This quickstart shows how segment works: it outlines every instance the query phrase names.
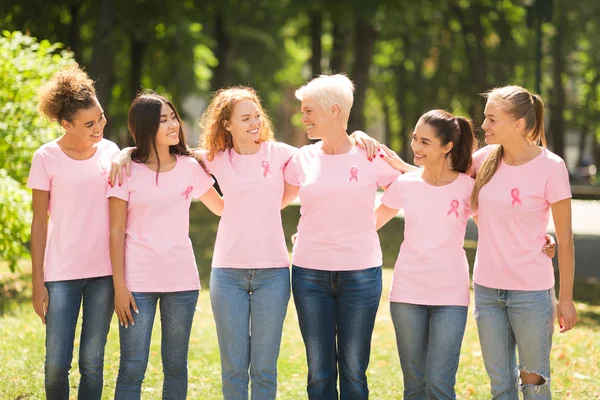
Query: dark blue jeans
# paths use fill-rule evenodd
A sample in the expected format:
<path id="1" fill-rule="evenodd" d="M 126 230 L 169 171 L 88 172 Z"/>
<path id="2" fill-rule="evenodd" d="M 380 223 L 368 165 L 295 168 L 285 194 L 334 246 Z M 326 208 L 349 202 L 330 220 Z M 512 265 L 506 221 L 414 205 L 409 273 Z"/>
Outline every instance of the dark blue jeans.
<path id="1" fill-rule="evenodd" d="M 308 366 L 308 381 L 307 390 L 309 399 L 329 400 L 338 399 L 337 380 L 337 371 L 339 366 L 340 384 L 340 399 L 367 399 L 369 394 L 366 373 L 370 356 L 371 339 L 382 290 L 382 276 L 381 267 L 377 267 L 354 271 L 322 271 L 293 266 L 292 271 L 292 289 L 301 332 L 305 343 Z"/>
<path id="2" fill-rule="evenodd" d="M 81 376 L 78 393 L 78 399 L 100 399 L 102 395 L 103 379 L 104 352 L 114 307 L 113 303 L 114 295 L 112 276 L 63 281 L 45 282 L 49 295 L 49 301 L 46 319 L 45 391 L 47 400 L 69 400 L 69 372 L 72 360 L 76 326 L 80 309 L 83 302 L 82 325 L 79 352 L 79 369 Z"/>
<path id="3" fill-rule="evenodd" d="M 139 315 L 132 311 L 135 325 L 130 325 L 126 328 L 120 325 L 120 363 L 115 393 L 115 400 L 140 399 L 142 383 L 144 379 L 149 357 L 152 331 L 158 302 L 159 303 L 161 320 L 161 351 L 164 377 L 162 399 L 186 399 L 188 386 L 188 371 L 187 366 L 189 343 L 193 319 L 199 294 L 198 290 L 188 291 L 161 293 L 146 293 L 136 292 L 132 293 L 138 308 Z"/>

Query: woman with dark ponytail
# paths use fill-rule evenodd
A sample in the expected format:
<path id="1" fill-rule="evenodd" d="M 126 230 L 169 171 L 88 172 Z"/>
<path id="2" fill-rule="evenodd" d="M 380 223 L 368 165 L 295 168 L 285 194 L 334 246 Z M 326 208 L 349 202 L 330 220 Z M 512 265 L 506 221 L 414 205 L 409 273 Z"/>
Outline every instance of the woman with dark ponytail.
<path id="1" fill-rule="evenodd" d="M 475 181 L 465 173 L 470 170 L 475 139 L 471 122 L 463 117 L 456 117 L 444 110 L 432 110 L 423 115 L 416 124 L 411 144 L 415 164 L 423 168 L 401 176 L 392 183 L 382 199 L 382 203 L 376 211 L 378 229 L 396 215 L 399 209 L 404 209 L 405 221 L 404 238 L 395 267 L 390 293 L 390 307 L 404 379 L 404 399 L 455 399 L 455 383 L 470 298 L 469 291 L 469 266 L 463 246 L 467 220 L 471 213 L 470 198 Z M 395 153 L 384 147 L 384 158 L 395 167 L 400 160 Z"/>
<path id="2" fill-rule="evenodd" d="M 518 399 L 518 389 L 523 392 L 524 399 L 550 399 L 550 355 L 555 313 L 562 333 L 568 331 L 576 324 L 577 316 L 573 301 L 574 251 L 571 223 L 571 195 L 568 174 L 564 161 L 545 147 L 544 120 L 544 106 L 541 98 L 518 86 L 508 86 L 488 91 L 483 128 L 487 145 L 473 155 L 476 178 L 471 204 L 478 212 L 479 239 L 474 272 L 475 312 L 483 358 L 491 383 L 492 398 Z M 553 216 L 559 252 L 560 294 L 557 308 L 554 287 L 554 272 L 551 260 L 538 250 L 545 241 L 544 237 L 551 212 Z"/>

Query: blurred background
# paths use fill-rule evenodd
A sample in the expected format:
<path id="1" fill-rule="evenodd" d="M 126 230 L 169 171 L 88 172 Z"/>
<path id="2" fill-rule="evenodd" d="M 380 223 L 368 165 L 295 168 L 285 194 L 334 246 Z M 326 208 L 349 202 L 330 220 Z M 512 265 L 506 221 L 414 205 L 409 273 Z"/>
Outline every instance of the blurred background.
<path id="1" fill-rule="evenodd" d="M 547 129 L 551 149 L 566 160 L 577 182 L 589 183 L 592 166 L 600 164 L 600 2 L 596 0 L 328 0 L 206 0 L 202 1 L 112 0 L 3 0 L 0 9 L 0 28 L 65 45 L 96 82 L 99 97 L 109 116 L 106 136 L 124 145 L 128 140 L 125 123 L 129 103 L 140 88 L 149 88 L 170 95 L 187 118 L 192 139 L 198 132 L 196 121 L 212 91 L 230 85 L 251 85 L 259 91 L 276 126 L 279 139 L 299 146 L 306 141 L 297 113 L 294 89 L 319 73 L 344 72 L 356 83 L 356 95 L 350 129 L 364 129 L 407 157 L 411 151 L 406 144 L 416 120 L 426 109 L 443 108 L 481 122 L 484 102 L 478 94 L 498 85 L 518 84 L 542 95 L 548 107 Z"/>
<path id="2" fill-rule="evenodd" d="M 0 206 L 0 215 L 17 215 L 0 236 L 0 249 L 5 255 L 16 251 L 28 237 L 27 209 L 21 205 L 29 195 L 23 189 L 32 153 L 42 143 L 59 134 L 56 127 L 36 115 L 36 90 L 57 68 L 74 60 L 81 64 L 95 81 L 98 95 L 109 119 L 104 135 L 122 146 L 131 142 L 125 125 L 129 104 L 140 88 L 151 89 L 170 96 L 186 119 L 190 145 L 198 143 L 198 120 L 214 90 L 231 85 L 248 85 L 257 89 L 276 128 L 277 139 L 299 146 L 308 142 L 293 92 L 313 76 L 323 73 L 343 72 L 357 84 L 349 131 L 360 129 L 386 143 L 408 160 L 413 160 L 409 145 L 413 127 L 421 113 L 436 107 L 472 118 L 478 127 L 482 123 L 484 100 L 479 94 L 496 86 L 517 84 L 541 94 L 546 104 L 546 124 L 549 147 L 568 162 L 575 198 L 600 199 L 600 187 L 595 184 L 600 157 L 600 0 L 326 0 L 176 0 L 168 1 L 148 0 L 1 0 L 0 9 L 0 159 L 0 196 L 14 200 Z M 3 242 L 2 235 L 14 238 Z"/>

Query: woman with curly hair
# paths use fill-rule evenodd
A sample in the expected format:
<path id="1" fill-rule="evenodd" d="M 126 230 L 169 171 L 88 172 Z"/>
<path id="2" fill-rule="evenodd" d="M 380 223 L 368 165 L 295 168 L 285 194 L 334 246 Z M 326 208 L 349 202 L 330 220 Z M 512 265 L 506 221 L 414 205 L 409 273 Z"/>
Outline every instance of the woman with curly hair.
<path id="1" fill-rule="evenodd" d="M 57 72 L 39 91 L 39 112 L 59 124 L 63 131 L 62 136 L 43 145 L 34 154 L 27 185 L 33 192 L 33 218 L 31 226 L 31 241 L 33 296 L 33 305 L 46 329 L 45 390 L 47 399 L 69 399 L 69 374 L 73 352 L 76 326 L 80 309 L 83 303 L 82 327 L 79 350 L 79 369 L 81 376 L 78 395 L 79 399 L 100 399 L 102 394 L 104 351 L 113 311 L 113 286 L 107 239 L 109 230 L 108 203 L 105 196 L 108 186 L 108 173 L 112 159 L 119 151 L 117 145 L 103 138 L 103 130 L 106 123 L 104 112 L 96 96 L 93 82 L 79 66 L 72 65 Z"/>

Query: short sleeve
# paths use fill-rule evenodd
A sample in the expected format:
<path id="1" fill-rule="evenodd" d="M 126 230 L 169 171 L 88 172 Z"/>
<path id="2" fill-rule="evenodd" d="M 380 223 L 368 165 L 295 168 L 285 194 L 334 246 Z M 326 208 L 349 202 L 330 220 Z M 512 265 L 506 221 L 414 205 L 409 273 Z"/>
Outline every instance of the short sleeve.
<path id="1" fill-rule="evenodd" d="M 291 159 L 296 153 L 299 150 L 295 147 L 287 144 L 286 143 L 276 142 L 279 154 L 279 157 L 281 161 L 283 166 L 287 165 Z"/>
<path id="2" fill-rule="evenodd" d="M 474 179 L 465 174 L 464 178 L 465 180 L 464 189 L 464 212 L 467 217 L 472 216 L 477 216 L 477 210 L 474 211 L 471 207 L 471 195 L 474 187 L 475 181 Z M 462 178 L 462 174 L 459 178 Z"/>
<path id="3" fill-rule="evenodd" d="M 109 155 L 110 158 L 112 159 L 116 158 L 120 151 L 119 147 L 113 142 L 109 140 L 107 140 L 107 143 L 106 150 Z"/>
<path id="4" fill-rule="evenodd" d="M 112 188 L 109 184 L 106 195 L 107 199 L 111 197 L 115 197 L 128 202 L 129 200 L 129 192 L 130 194 L 129 185 L 129 177 L 127 174 L 123 174 L 123 181 L 120 186 L 117 182 Z"/>
<path id="5" fill-rule="evenodd" d="M 201 165 L 197 161 L 193 160 L 193 164 L 195 164 L 193 170 L 193 181 L 192 198 L 198 198 L 204 195 L 214 184 L 214 180 L 207 173 Z"/>
<path id="6" fill-rule="evenodd" d="M 397 177 L 390 185 L 384 194 L 382 198 L 381 203 L 389 208 L 398 210 L 403 208 L 403 203 L 404 181 Z"/>
<path id="7" fill-rule="evenodd" d="M 569 179 L 568 171 L 563 160 L 553 163 L 549 172 L 545 188 L 545 197 L 550 204 L 553 204 L 559 201 L 572 197 Z"/>
<path id="8" fill-rule="evenodd" d="M 377 182 L 378 186 L 383 187 L 390 185 L 395 179 L 399 177 L 402 173 L 392 167 L 384 160 L 378 157 L 373 161 L 376 163 L 377 173 Z"/>
<path id="9" fill-rule="evenodd" d="M 487 158 L 490 154 L 496 147 L 492 145 L 487 145 L 473 153 L 472 158 L 472 163 L 471 168 L 468 175 L 475 177 L 477 173 Z"/>
<path id="10" fill-rule="evenodd" d="M 284 180 L 289 184 L 295 186 L 300 186 L 300 184 L 297 172 L 298 162 L 299 164 L 298 155 L 298 151 L 290 160 L 287 164 L 284 170 Z"/>
<path id="11" fill-rule="evenodd" d="M 27 187 L 31 189 L 41 190 L 46 191 L 50 191 L 51 181 L 50 177 L 47 171 L 46 166 L 42 152 L 38 150 L 34 154 L 28 179 L 27 183 Z"/>

